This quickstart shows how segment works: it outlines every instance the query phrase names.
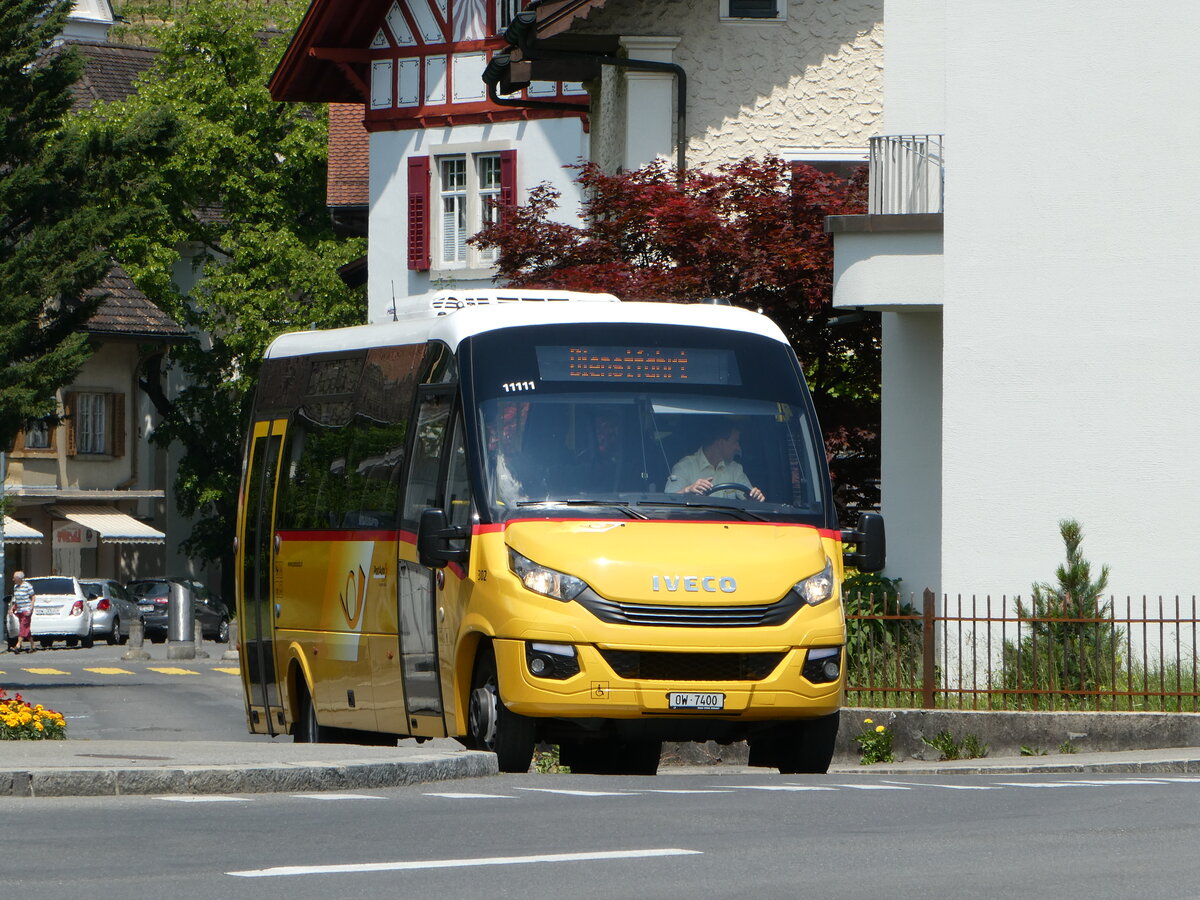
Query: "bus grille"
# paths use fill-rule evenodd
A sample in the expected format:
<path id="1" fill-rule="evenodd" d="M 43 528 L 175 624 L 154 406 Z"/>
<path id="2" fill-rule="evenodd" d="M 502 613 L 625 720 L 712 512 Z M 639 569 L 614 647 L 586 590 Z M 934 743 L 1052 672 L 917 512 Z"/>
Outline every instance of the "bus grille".
<path id="1" fill-rule="evenodd" d="M 787 621 L 804 603 L 793 590 L 776 602 L 743 606 L 665 605 L 630 603 L 609 600 L 586 588 L 575 600 L 603 621 L 616 624 L 701 627 L 749 627 L 777 625 Z"/>
<path id="2" fill-rule="evenodd" d="M 608 650 L 600 649 L 599 652 L 615 673 L 622 678 L 670 681 L 759 681 L 770 675 L 785 656 L 785 652 L 733 653 L 682 653 Z"/>

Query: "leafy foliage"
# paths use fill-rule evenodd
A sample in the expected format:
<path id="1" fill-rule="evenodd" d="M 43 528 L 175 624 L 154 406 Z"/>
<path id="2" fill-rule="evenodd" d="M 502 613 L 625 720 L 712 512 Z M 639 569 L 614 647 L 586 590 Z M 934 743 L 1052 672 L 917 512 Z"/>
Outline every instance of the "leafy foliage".
<path id="1" fill-rule="evenodd" d="M 980 742 L 977 736 L 970 733 L 966 734 L 961 741 L 953 736 L 948 730 L 943 730 L 931 739 L 923 739 L 924 743 L 939 751 L 941 760 L 972 759 L 986 757 L 989 749 L 987 745 Z"/>
<path id="2" fill-rule="evenodd" d="M 660 161 L 631 172 L 611 176 L 592 164 L 581 165 L 578 178 L 584 194 L 582 227 L 555 220 L 560 195 L 545 183 L 531 190 L 526 205 L 503 208 L 501 220 L 472 239 L 479 246 L 499 249 L 498 279 L 513 287 L 536 287 L 611 292 L 624 299 L 690 302 L 718 296 L 737 306 L 762 310 L 782 326 L 804 366 L 822 422 L 841 509 L 877 505 L 878 451 L 879 322 L 876 314 L 865 314 L 861 322 L 829 327 L 839 313 L 832 308 L 832 240 L 824 230 L 825 216 L 864 211 L 862 178 L 848 182 L 801 165 L 794 171 L 781 159 L 746 159 L 711 172 L 690 169 L 680 180 L 675 170 Z"/>
<path id="3" fill-rule="evenodd" d="M 894 762 L 893 743 L 893 733 L 883 724 L 875 724 L 873 719 L 867 717 L 864 721 L 865 728 L 859 735 L 855 736 L 855 741 L 859 744 L 861 757 L 860 764 L 865 765 Z"/>
<path id="4" fill-rule="evenodd" d="M 164 418 L 153 439 L 163 447 L 177 441 L 184 449 L 175 486 L 179 511 L 198 520 L 184 548 L 204 558 L 230 560 L 243 433 L 261 356 L 271 338 L 286 330 L 353 324 L 362 320 L 362 300 L 337 278 L 336 268 L 363 252 L 361 242 L 335 239 L 324 205 L 326 126 L 323 109 L 271 100 L 265 86 L 287 42 L 282 32 L 264 38 L 260 28 L 281 12 L 278 4 L 213 0 L 187 6 L 176 23 L 162 32 L 162 53 L 133 96 L 122 103 L 96 107 L 87 121 L 96 133 L 122 132 L 138 122 L 167 118 L 179 137 L 163 161 L 143 155 L 129 159 L 128 169 L 150 182 L 140 198 L 144 208 L 141 228 L 115 245 L 121 261 L 142 290 L 200 338 L 174 347 L 166 360 L 155 360 L 142 383 Z M 166 375 L 174 372 L 186 386 L 176 393 L 168 388 Z"/>
<path id="5" fill-rule="evenodd" d="M 71 382 L 91 353 L 86 335 L 79 331 L 100 301 L 99 295 L 83 296 L 99 283 L 111 264 L 105 246 L 129 219 L 129 212 L 112 201 L 120 187 L 112 170 L 118 154 L 131 149 L 129 134 L 115 134 L 110 141 L 93 141 L 66 120 L 72 102 L 71 87 L 82 71 L 76 55 L 51 49 L 73 4 L 67 0 L 12 0 L 0 6 L 0 360 L 0 447 L 9 447 L 17 434 L 30 420 L 55 417 L 55 391 Z"/>
<path id="6" fill-rule="evenodd" d="M 1056 569 L 1056 584 L 1038 583 L 1032 586 L 1032 608 L 1018 603 L 1018 615 L 1027 627 L 1019 641 L 1006 641 L 1003 650 L 1003 679 L 1006 688 L 1072 692 L 1092 691 L 1111 681 L 1119 667 L 1119 650 L 1122 632 L 1112 621 L 1112 606 L 1104 599 L 1110 570 L 1104 565 L 1094 581 L 1090 564 L 1082 555 L 1082 528 L 1076 520 L 1065 519 L 1058 523 L 1066 551 L 1066 562 Z"/>
<path id="7" fill-rule="evenodd" d="M 923 632 L 920 612 L 900 597 L 901 578 L 889 578 L 873 573 L 855 573 L 843 580 L 842 593 L 846 616 L 847 637 L 846 652 L 848 684 L 865 689 L 856 692 L 857 701 L 891 705 L 898 702 L 897 692 L 919 696 L 922 686 Z M 885 692 L 870 689 L 883 687 L 898 689 Z"/>

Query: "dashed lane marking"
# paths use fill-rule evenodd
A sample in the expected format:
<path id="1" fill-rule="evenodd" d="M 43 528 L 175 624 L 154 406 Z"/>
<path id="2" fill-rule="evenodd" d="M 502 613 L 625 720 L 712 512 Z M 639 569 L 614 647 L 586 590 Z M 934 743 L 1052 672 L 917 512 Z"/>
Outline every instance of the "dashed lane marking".
<path id="1" fill-rule="evenodd" d="M 750 790 L 777 791 L 835 791 L 839 788 L 828 786 L 804 785 L 780 784 L 782 785 L 736 785 L 735 789 Z"/>
<path id="2" fill-rule="evenodd" d="M 907 791 L 912 789 L 908 787 L 889 784 L 852 784 L 844 783 L 836 785 L 839 787 L 857 790 L 865 790 L 867 791 L 876 790 Z"/>
<path id="3" fill-rule="evenodd" d="M 71 673 L 56 668 L 44 667 L 24 667 L 22 670 L 30 674 L 41 675 L 68 675 Z"/>
<path id="4" fill-rule="evenodd" d="M 388 871 L 509 865 L 590 861 L 641 859 L 690 855 L 702 855 L 702 851 L 676 848 L 627 850 L 519 856 L 384 862 L 351 864 L 335 864 L 319 866 L 282 866 L 263 869 L 236 871 L 225 873 L 232 876 L 249 878 L 362 873 Z"/>
<path id="5" fill-rule="evenodd" d="M 157 672 L 162 674 L 179 675 L 198 675 L 199 673 L 193 670 L 186 669 L 175 667 L 147 667 L 149 671 Z"/>
<path id="6" fill-rule="evenodd" d="M 303 793 L 290 795 L 295 798 L 300 799 L 325 800 L 341 801 L 342 800 L 383 800 L 388 799 L 382 796 L 347 793 Z"/>
<path id="7" fill-rule="evenodd" d="M 88 667 L 83 670 L 85 671 L 98 674 L 109 675 L 116 675 L 120 674 L 127 675 L 134 675 L 132 671 L 126 669 L 114 667 Z"/>
<path id="8" fill-rule="evenodd" d="M 482 793 L 454 792 L 441 792 L 439 793 L 426 793 L 425 796 L 437 797 L 449 799 L 517 799 L 514 795 L 498 795 Z"/>
<path id="9" fill-rule="evenodd" d="M 922 782 L 910 782 L 886 781 L 885 784 L 905 785 L 915 787 L 927 787 L 940 788 L 954 790 L 990 790 L 999 789 L 995 786 L 975 785 L 957 785 Z"/>
<path id="10" fill-rule="evenodd" d="M 620 792 L 561 789 L 539 788 L 522 788 L 517 790 L 539 792 L 575 796 L 620 796 L 627 797 L 636 796 L 636 792 Z"/>
<path id="11" fill-rule="evenodd" d="M 180 795 L 178 796 L 162 796 L 154 797 L 153 799 L 172 802 L 189 803 L 208 803 L 231 802 L 251 802 L 251 798 L 221 795 Z"/>
<path id="12" fill-rule="evenodd" d="M 214 667 L 213 671 L 219 672 L 232 675 L 240 675 L 241 673 L 240 669 L 236 667 Z"/>

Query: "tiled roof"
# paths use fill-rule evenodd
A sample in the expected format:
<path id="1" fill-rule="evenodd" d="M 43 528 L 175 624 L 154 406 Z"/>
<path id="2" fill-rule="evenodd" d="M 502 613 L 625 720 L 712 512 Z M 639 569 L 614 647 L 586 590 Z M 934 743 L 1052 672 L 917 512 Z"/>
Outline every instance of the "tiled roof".
<path id="1" fill-rule="evenodd" d="M 84 72 L 72 89 L 75 96 L 75 109 L 86 108 L 98 101 L 112 102 L 122 100 L 134 93 L 135 79 L 151 67 L 158 52 L 152 48 L 68 41 L 65 45 L 73 48 L 83 58 Z"/>
<path id="2" fill-rule="evenodd" d="M 332 207 L 343 206 L 366 206 L 369 202 L 369 137 L 363 122 L 363 105 L 359 103 L 330 103 L 329 108 L 329 154 L 327 176 L 327 204 Z"/>
<path id="3" fill-rule="evenodd" d="M 179 340 L 187 336 L 187 332 L 140 291 L 121 267 L 114 265 L 98 287 L 87 292 L 87 296 L 93 297 L 99 294 L 107 295 L 86 325 L 83 330 L 92 334 L 166 340 Z"/>

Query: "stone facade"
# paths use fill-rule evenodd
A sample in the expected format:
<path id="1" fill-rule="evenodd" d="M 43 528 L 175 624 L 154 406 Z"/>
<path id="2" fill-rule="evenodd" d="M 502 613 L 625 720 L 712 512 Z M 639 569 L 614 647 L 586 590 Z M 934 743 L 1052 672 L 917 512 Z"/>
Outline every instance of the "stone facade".
<path id="1" fill-rule="evenodd" d="M 652 4 L 609 3 L 572 28 L 571 32 L 680 37 L 672 59 L 684 69 L 688 78 L 687 161 L 691 166 L 712 167 L 750 156 L 776 154 L 803 159 L 802 150 L 865 148 L 869 137 L 879 132 L 883 91 L 883 0 L 787 0 L 787 20 L 766 22 L 720 20 L 718 0 L 660 0 Z M 621 148 L 625 143 L 625 110 L 630 98 L 622 72 L 607 66 L 603 77 L 593 87 L 593 160 L 610 171 L 620 165 Z M 669 147 L 662 154 L 673 160 Z"/>

